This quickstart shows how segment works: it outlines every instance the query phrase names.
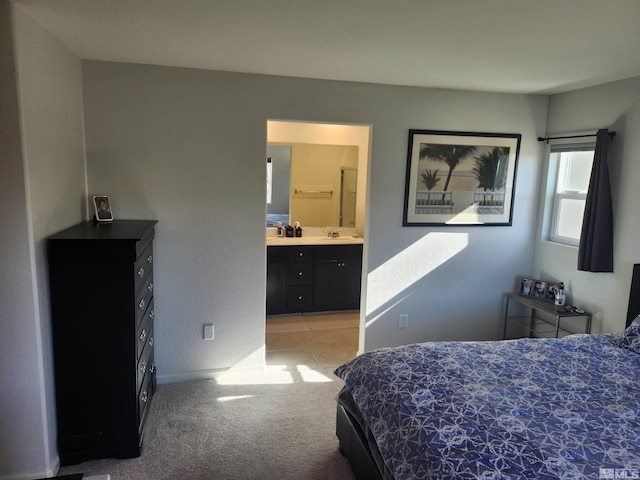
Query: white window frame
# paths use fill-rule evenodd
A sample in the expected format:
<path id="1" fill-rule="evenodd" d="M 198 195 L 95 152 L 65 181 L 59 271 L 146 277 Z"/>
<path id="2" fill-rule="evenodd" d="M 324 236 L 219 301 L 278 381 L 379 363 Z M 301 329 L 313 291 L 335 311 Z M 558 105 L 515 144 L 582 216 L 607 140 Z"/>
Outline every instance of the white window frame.
<path id="1" fill-rule="evenodd" d="M 578 193 L 580 192 L 568 193 L 564 192 L 562 193 L 556 193 L 554 197 L 554 206 L 552 216 L 552 224 L 550 232 L 550 239 L 552 242 L 575 246 L 579 246 L 580 238 L 569 237 L 560 235 L 558 232 L 560 226 L 559 221 L 560 207 L 562 200 L 566 199 L 575 200 L 583 200 L 583 211 L 586 203 L 586 193 Z"/>
<path id="2" fill-rule="evenodd" d="M 562 176 L 560 170 L 562 167 L 562 162 L 559 157 L 556 162 L 549 162 L 550 168 L 556 167 L 553 185 L 553 205 L 549 235 L 549 241 L 556 243 L 575 247 L 579 246 L 580 238 L 568 237 L 559 234 L 560 210 L 562 200 L 581 200 L 586 204 L 587 191 L 580 191 L 564 190 L 559 187 L 559 183 Z M 593 151 L 596 145 L 592 142 L 576 145 L 564 145 L 552 146 L 549 153 L 550 157 L 555 154 L 559 156 L 565 152 Z"/>
<path id="3" fill-rule="evenodd" d="M 266 202 L 269 206 L 272 202 L 273 180 L 273 171 L 272 158 L 268 156 L 267 160 L 266 171 Z"/>

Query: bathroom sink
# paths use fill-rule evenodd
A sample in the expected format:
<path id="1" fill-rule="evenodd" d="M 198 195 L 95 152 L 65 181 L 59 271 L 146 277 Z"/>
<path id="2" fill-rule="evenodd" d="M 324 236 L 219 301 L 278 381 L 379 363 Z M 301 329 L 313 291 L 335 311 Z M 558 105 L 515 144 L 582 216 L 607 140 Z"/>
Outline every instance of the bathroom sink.
<path id="1" fill-rule="evenodd" d="M 320 236 L 304 236 L 302 237 L 267 237 L 267 245 L 312 245 L 335 244 L 356 244 L 363 243 L 363 237 L 355 237 L 348 235 L 336 237 Z"/>

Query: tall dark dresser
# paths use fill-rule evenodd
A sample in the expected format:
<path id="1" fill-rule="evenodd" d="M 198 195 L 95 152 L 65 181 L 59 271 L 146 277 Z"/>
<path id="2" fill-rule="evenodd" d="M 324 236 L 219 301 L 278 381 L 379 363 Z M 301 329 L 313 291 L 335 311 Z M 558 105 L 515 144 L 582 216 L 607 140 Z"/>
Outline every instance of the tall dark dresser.
<path id="1" fill-rule="evenodd" d="M 128 458 L 140 456 L 145 423 L 155 386 L 153 331 L 154 307 L 153 272 L 154 257 L 153 252 L 154 227 L 157 222 L 152 220 L 117 220 L 110 223 L 89 221 L 72 227 L 47 238 L 54 359 L 59 457 L 63 466 L 97 458 Z"/>

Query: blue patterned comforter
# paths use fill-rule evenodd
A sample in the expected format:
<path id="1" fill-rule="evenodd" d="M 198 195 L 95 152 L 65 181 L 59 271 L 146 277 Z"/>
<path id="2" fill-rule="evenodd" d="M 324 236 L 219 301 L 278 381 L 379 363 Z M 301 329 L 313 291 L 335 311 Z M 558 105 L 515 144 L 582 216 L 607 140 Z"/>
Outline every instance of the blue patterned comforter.
<path id="1" fill-rule="evenodd" d="M 448 342 L 417 344 L 368 352 L 338 367 L 336 374 L 344 380 L 374 437 L 387 466 L 396 479 L 565 479 L 636 478 L 640 471 L 640 355 L 617 345 L 611 337 L 603 335 L 573 335 L 560 339 L 526 339 L 492 342 Z"/>

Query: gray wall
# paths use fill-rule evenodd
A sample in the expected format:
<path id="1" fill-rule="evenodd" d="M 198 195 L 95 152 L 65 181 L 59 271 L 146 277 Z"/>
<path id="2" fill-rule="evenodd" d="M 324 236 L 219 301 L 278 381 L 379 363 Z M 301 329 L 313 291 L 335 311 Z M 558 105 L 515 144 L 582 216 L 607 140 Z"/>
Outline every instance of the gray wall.
<path id="1" fill-rule="evenodd" d="M 16 7 L 0 1 L 2 71 L 0 134 L 0 190 L 2 197 L 0 204 L 2 261 L 0 275 L 0 477 L 24 478 L 55 474 L 58 460 L 55 444 L 55 415 L 44 238 L 55 231 L 84 219 L 83 201 L 86 188 L 83 131 L 81 70 L 79 59 Z"/>
<path id="2" fill-rule="evenodd" d="M 2 258 L 0 266 L 0 433 L 0 474 L 35 471 L 34 465 L 41 467 L 45 464 L 43 426 L 45 421 L 41 407 L 42 389 L 37 341 L 35 316 L 33 300 L 34 293 L 33 274 L 31 267 L 27 197 L 19 125 L 19 110 L 15 72 L 11 22 L 12 16 L 8 4 L 0 2 L 0 128 L 0 216 L 4 225 L 0 229 L 0 244 L 2 248 Z"/>
<path id="3" fill-rule="evenodd" d="M 118 218 L 158 218 L 155 280 L 157 288 L 156 359 L 160 381 L 197 377 L 239 364 L 256 366 L 262 361 L 265 325 L 264 159 L 266 154 L 266 120 L 272 118 L 373 125 L 365 257 L 366 297 L 366 349 L 415 341 L 499 338 L 502 292 L 513 289 L 514 277 L 531 270 L 537 191 L 542 147 L 535 139 L 545 128 L 547 97 L 473 93 L 262 76 L 91 61 L 83 62 L 89 194 L 110 194 Z M 408 130 L 414 128 L 523 134 L 515 198 L 513 227 L 437 228 L 401 227 Z M 212 342 L 201 341 L 202 323 L 214 322 L 216 339 Z M 409 329 L 397 329 L 399 313 L 409 313 Z"/>
<path id="4" fill-rule="evenodd" d="M 558 245 L 546 241 L 542 228 L 537 233 L 534 263 L 535 267 L 534 274 L 541 277 L 562 280 L 568 283 L 569 301 L 595 313 L 592 332 L 619 332 L 624 328 L 627 311 L 627 304 L 633 264 L 640 263 L 640 250 L 638 246 L 640 235 L 640 224 L 637 220 L 640 201 L 640 190 L 637 184 L 640 173 L 640 77 L 579 90 L 550 97 L 547 127 L 547 133 L 555 135 L 574 132 L 594 132 L 601 128 L 608 128 L 618 133 L 610 144 L 609 163 L 614 213 L 614 273 L 590 273 L 577 271 L 577 248 Z M 545 185 L 542 184 L 540 198 L 544 196 Z M 541 207 L 540 222 L 543 218 Z"/>

